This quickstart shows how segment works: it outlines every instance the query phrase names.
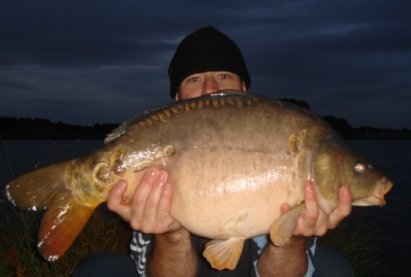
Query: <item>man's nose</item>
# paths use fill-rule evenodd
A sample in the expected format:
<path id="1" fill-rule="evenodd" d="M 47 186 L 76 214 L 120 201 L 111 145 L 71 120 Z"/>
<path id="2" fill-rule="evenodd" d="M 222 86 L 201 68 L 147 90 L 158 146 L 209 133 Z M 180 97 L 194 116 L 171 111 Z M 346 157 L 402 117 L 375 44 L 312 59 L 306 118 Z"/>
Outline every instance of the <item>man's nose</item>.
<path id="1" fill-rule="evenodd" d="M 211 94 L 217 92 L 219 90 L 218 83 L 215 79 L 211 78 L 207 78 L 204 82 L 203 90 L 203 94 Z"/>

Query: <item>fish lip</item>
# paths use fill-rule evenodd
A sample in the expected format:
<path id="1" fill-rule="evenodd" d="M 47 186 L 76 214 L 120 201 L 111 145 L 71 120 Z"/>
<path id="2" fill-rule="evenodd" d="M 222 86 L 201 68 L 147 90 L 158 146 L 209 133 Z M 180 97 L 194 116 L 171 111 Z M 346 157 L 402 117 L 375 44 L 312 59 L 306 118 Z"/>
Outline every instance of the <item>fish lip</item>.
<path id="1" fill-rule="evenodd" d="M 379 193 L 375 193 L 375 194 L 362 198 L 356 199 L 352 201 L 353 206 L 384 206 L 386 203 L 386 199 L 385 201 L 384 196 Z"/>
<path id="2" fill-rule="evenodd" d="M 379 202 L 381 207 L 385 205 L 386 205 L 386 201 L 384 197 L 392 188 L 393 186 L 393 182 L 388 179 L 384 177 L 380 180 L 380 181 L 375 193 L 370 197 L 373 197 L 380 201 Z"/>
<path id="3" fill-rule="evenodd" d="M 385 194 L 389 192 L 393 187 L 394 185 L 392 181 L 385 178 L 384 177 L 381 181 L 383 188 L 383 194 Z"/>
<path id="4" fill-rule="evenodd" d="M 376 188 L 374 192 L 375 193 L 368 197 L 367 196 L 367 200 L 373 205 L 378 205 L 382 207 L 382 206 L 386 205 L 386 201 L 384 197 L 392 188 L 393 187 L 393 183 L 389 180 L 387 178 L 383 177 L 378 183 Z"/>
<path id="5" fill-rule="evenodd" d="M 373 194 L 370 195 L 365 197 L 353 200 L 353 205 L 358 206 L 378 206 L 382 207 L 382 206 L 386 205 L 386 201 L 384 197 L 389 191 L 393 186 L 393 183 L 384 177 L 378 182 Z"/>
<path id="6" fill-rule="evenodd" d="M 376 193 L 370 197 L 373 198 L 377 200 L 376 202 L 377 206 L 379 204 L 382 208 L 382 206 L 386 205 L 386 201 L 384 197 L 384 195 L 382 195 L 379 193 Z"/>

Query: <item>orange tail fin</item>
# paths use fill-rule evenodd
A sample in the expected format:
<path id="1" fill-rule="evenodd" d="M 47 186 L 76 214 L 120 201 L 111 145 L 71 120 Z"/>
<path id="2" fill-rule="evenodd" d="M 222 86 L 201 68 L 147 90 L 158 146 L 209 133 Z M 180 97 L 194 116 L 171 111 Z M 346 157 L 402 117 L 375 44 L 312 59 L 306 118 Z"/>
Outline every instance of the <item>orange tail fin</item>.
<path id="1" fill-rule="evenodd" d="M 15 205 L 23 209 L 34 210 L 47 209 L 40 226 L 38 241 L 38 247 L 40 252 L 46 260 L 53 261 L 61 257 L 70 246 L 82 229 L 95 209 L 95 207 L 88 207 L 83 205 L 74 199 L 70 190 L 65 186 L 66 173 L 67 168 L 74 165 L 74 160 L 56 164 L 41 168 L 23 175 L 12 181 L 6 186 L 6 193 L 10 201 Z"/>
<path id="2" fill-rule="evenodd" d="M 44 258 L 49 261 L 54 261 L 61 257 L 71 245 L 85 225 L 93 212 L 95 208 L 92 208 L 80 205 L 69 195 L 60 195 L 60 197 L 56 197 L 54 201 L 47 210 L 42 220 L 38 236 L 38 249 Z"/>

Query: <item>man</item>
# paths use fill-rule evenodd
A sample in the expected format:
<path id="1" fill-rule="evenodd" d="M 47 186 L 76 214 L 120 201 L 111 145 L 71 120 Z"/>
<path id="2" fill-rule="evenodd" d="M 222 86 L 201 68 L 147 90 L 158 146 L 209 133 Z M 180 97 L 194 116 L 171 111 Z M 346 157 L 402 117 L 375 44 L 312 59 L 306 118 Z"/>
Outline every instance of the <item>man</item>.
<path id="1" fill-rule="evenodd" d="M 218 276 L 248 276 L 252 275 L 267 276 L 296 276 L 311 275 L 314 270 L 306 250 L 306 237 L 325 235 L 326 231 L 335 227 L 351 210 L 351 195 L 346 186 L 340 189 L 340 205 L 328 216 L 319 209 L 312 184 L 307 182 L 305 192 L 305 212 L 298 222 L 292 241 L 283 247 L 277 247 L 263 236 L 248 241 L 236 271 L 216 271 L 208 267 L 207 263 L 201 259 L 201 249 L 204 239 L 193 236 L 171 217 L 169 211 L 173 195 L 173 185 L 167 181 L 167 172 L 157 168 L 150 168 L 136 188 L 133 199 L 129 205 L 124 205 L 121 200 L 127 186 L 124 180 L 112 189 L 108 201 L 108 207 L 128 222 L 132 228 L 143 233 L 135 232 L 131 247 L 132 255 L 136 262 L 139 274 L 147 273 L 154 276 L 193 276 L 197 275 Z M 223 90 L 237 90 L 246 92 L 250 85 L 250 77 L 240 50 L 233 41 L 217 30 L 211 27 L 205 27 L 187 36 L 179 45 L 169 66 L 170 94 L 173 99 L 178 100 L 193 98 Z M 282 213 L 290 208 L 284 203 Z M 144 234 L 154 234 L 152 237 Z"/>

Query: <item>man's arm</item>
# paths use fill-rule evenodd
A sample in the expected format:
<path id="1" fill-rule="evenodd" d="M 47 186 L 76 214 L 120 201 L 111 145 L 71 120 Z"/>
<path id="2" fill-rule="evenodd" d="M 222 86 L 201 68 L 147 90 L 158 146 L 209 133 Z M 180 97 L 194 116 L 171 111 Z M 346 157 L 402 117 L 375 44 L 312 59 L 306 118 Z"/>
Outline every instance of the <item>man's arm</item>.
<path id="1" fill-rule="evenodd" d="M 190 233 L 181 227 L 179 230 L 162 234 L 154 235 L 154 246 L 148 261 L 148 270 L 149 276 L 195 276 L 197 271 L 197 254 L 194 250 L 192 245 Z"/>
<path id="2" fill-rule="evenodd" d="M 307 270 L 308 265 L 307 256 L 305 250 L 305 243 L 306 239 L 302 237 L 293 238 L 291 242 L 285 246 L 279 247 L 274 246 L 271 242 L 267 243 L 260 256 L 258 260 L 257 267 L 257 271 L 261 277 L 268 276 L 304 276 Z"/>

